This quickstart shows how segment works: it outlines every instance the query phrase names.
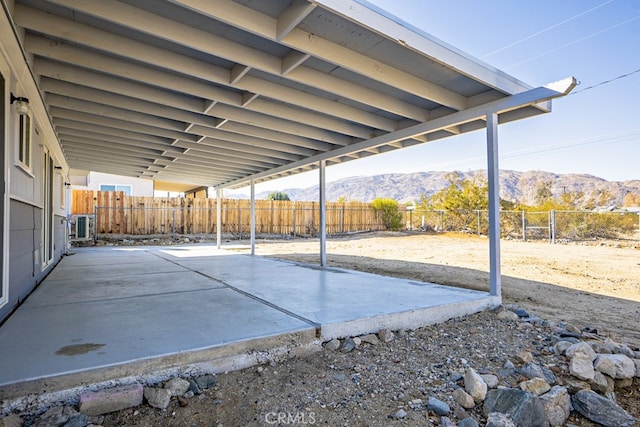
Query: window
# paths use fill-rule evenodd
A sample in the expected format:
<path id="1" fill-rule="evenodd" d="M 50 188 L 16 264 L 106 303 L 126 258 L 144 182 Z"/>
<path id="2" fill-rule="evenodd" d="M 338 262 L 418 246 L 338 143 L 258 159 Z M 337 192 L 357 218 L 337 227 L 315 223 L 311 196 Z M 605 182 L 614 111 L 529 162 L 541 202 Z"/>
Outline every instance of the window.
<path id="1" fill-rule="evenodd" d="M 131 196 L 131 185 L 123 185 L 107 184 L 104 184 L 100 185 L 100 191 L 113 191 L 124 192 L 126 196 Z"/>
<path id="2" fill-rule="evenodd" d="M 19 129 L 20 133 L 19 138 L 19 160 L 22 164 L 28 168 L 30 167 L 31 155 L 31 117 L 27 114 L 19 114 Z"/>

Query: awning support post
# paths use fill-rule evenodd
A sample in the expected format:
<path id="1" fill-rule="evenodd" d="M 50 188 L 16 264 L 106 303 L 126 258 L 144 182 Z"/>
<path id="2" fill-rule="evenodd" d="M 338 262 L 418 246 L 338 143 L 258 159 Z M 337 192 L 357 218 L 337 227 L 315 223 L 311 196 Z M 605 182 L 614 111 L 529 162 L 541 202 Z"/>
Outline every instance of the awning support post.
<path id="1" fill-rule="evenodd" d="M 319 228 L 320 242 L 320 264 L 323 268 L 327 265 L 326 252 L 326 204 L 325 183 L 326 179 L 325 175 L 326 164 L 326 160 L 319 160 L 319 194 L 320 224 Z"/>
<path id="2" fill-rule="evenodd" d="M 487 121 L 486 125 L 487 133 L 488 188 L 489 192 L 489 262 L 490 264 L 489 269 L 490 275 L 489 280 L 490 296 L 501 296 L 500 242 L 500 207 L 499 184 L 499 166 L 498 143 L 498 115 L 495 111 L 486 115 Z"/>
<path id="3" fill-rule="evenodd" d="M 250 227 L 251 255 L 255 255 L 255 247 L 256 227 L 255 204 L 255 181 L 251 179 L 250 184 Z"/>
<path id="4" fill-rule="evenodd" d="M 221 211 L 222 195 L 223 189 L 216 189 L 216 236 L 217 248 L 220 249 L 221 247 L 222 222 L 221 217 L 222 219 Z"/>

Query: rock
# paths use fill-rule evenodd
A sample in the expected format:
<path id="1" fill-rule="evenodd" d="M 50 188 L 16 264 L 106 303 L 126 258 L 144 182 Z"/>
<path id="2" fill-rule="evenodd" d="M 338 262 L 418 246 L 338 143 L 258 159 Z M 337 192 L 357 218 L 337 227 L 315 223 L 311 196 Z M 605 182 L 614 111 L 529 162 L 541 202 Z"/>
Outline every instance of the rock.
<path id="1" fill-rule="evenodd" d="M 632 359 L 635 357 L 634 351 L 628 346 L 626 345 L 622 345 L 617 349 L 616 353 L 619 354 L 624 355 Z"/>
<path id="2" fill-rule="evenodd" d="M 171 396 L 171 392 L 166 389 L 147 387 L 145 386 L 143 394 L 149 405 L 155 408 L 162 409 L 166 409 L 170 402 Z"/>
<path id="3" fill-rule="evenodd" d="M 458 427 L 479 427 L 479 424 L 473 418 L 469 417 L 467 417 L 458 422 Z"/>
<path id="4" fill-rule="evenodd" d="M 573 343 L 569 341 L 563 340 L 557 342 L 554 346 L 554 350 L 556 354 L 560 355 L 564 355 L 565 354 L 567 349 L 573 345 Z"/>
<path id="5" fill-rule="evenodd" d="M 569 373 L 573 376 L 577 378 L 582 380 L 593 381 L 595 374 L 595 372 L 593 364 L 589 357 L 581 353 L 575 355 L 570 361 L 569 366 Z"/>
<path id="6" fill-rule="evenodd" d="M 594 369 L 615 379 L 633 378 L 636 373 L 636 366 L 632 359 L 625 355 L 621 354 L 603 354 L 597 356 L 593 364 L 594 365 Z"/>
<path id="7" fill-rule="evenodd" d="M 458 388 L 454 390 L 452 396 L 457 404 L 466 409 L 470 409 L 475 407 L 475 401 L 463 388 Z"/>
<path id="8" fill-rule="evenodd" d="M 524 391 L 529 392 L 537 396 L 539 396 L 545 393 L 551 389 L 550 385 L 542 378 L 533 378 L 533 379 L 526 381 L 520 383 L 519 385 L 520 389 Z"/>
<path id="9" fill-rule="evenodd" d="M 80 413 L 76 413 L 76 414 L 70 416 L 68 420 L 64 425 L 63 427 L 86 427 L 89 423 L 89 417 L 86 415 Z"/>
<path id="10" fill-rule="evenodd" d="M 562 379 L 562 383 L 568 390 L 570 394 L 574 394 L 581 390 L 591 390 L 590 384 L 584 381 L 571 377 L 567 377 Z"/>
<path id="11" fill-rule="evenodd" d="M 551 426 L 563 426 L 568 418 L 572 408 L 570 397 L 567 388 L 560 386 L 553 386 L 549 392 L 541 396 L 540 399 L 542 403 L 548 420 Z"/>
<path id="12" fill-rule="evenodd" d="M 334 351 L 338 349 L 340 347 L 341 343 L 339 339 L 332 339 L 324 344 L 324 347 L 328 350 Z"/>
<path id="13" fill-rule="evenodd" d="M 615 384 L 614 380 L 610 377 L 600 372 L 596 371 L 594 376 L 594 380 L 590 382 L 591 389 L 602 394 L 610 391 L 614 391 Z"/>
<path id="14" fill-rule="evenodd" d="M 506 360 L 503 366 L 503 368 L 508 369 L 514 369 L 515 367 L 515 366 L 511 360 Z"/>
<path id="15" fill-rule="evenodd" d="M 359 337 L 355 337 L 354 336 L 353 341 L 357 349 L 361 344 L 362 342 L 360 338 Z"/>
<path id="16" fill-rule="evenodd" d="M 436 414 L 441 416 L 450 414 L 451 410 L 448 404 L 438 399 L 433 397 L 429 397 L 427 404 L 427 410 L 433 411 Z"/>
<path id="17" fill-rule="evenodd" d="M 182 396 L 177 396 L 177 400 L 180 407 L 184 407 L 188 406 L 189 402 L 190 401 L 186 398 Z"/>
<path id="18" fill-rule="evenodd" d="M 515 313 L 511 311 L 507 310 L 506 310 L 499 312 L 496 316 L 498 320 L 513 321 L 517 321 L 519 320 L 519 316 Z"/>
<path id="19" fill-rule="evenodd" d="M 541 401 L 537 396 L 519 389 L 507 388 L 490 390 L 487 394 L 483 407 L 483 413 L 488 417 L 491 413 L 498 412 L 509 415 L 517 427 L 528 427 L 549 426 L 544 407 Z"/>
<path id="20" fill-rule="evenodd" d="M 81 413 L 88 415 L 100 415 L 141 405 L 143 400 L 143 386 L 138 383 L 134 384 L 107 389 L 94 392 L 88 392 L 80 395 L 80 402 L 79 409 Z"/>
<path id="21" fill-rule="evenodd" d="M 525 364 L 533 361 L 533 356 L 530 352 L 526 351 L 520 351 L 514 358 L 518 363 Z"/>
<path id="22" fill-rule="evenodd" d="M 373 345 L 378 345 L 380 341 L 379 341 L 378 337 L 374 334 L 369 334 L 367 335 L 361 336 L 360 338 L 363 343 L 367 343 Z"/>
<path id="23" fill-rule="evenodd" d="M 407 412 L 403 409 L 399 409 L 394 415 L 394 418 L 399 419 L 403 419 L 407 416 Z"/>
<path id="24" fill-rule="evenodd" d="M 629 414 L 614 402 L 608 399 L 603 397 L 592 391 L 582 390 L 575 394 L 572 398 L 572 403 L 575 410 L 590 420 L 600 424 L 606 427 L 631 427 L 635 425 L 636 419 Z"/>
<path id="25" fill-rule="evenodd" d="M 509 415 L 497 412 L 493 412 L 495 413 L 491 413 L 487 416 L 487 420 L 486 427 L 517 427 Z"/>
<path id="26" fill-rule="evenodd" d="M 557 379 L 551 370 L 545 367 L 543 367 L 533 362 L 531 362 L 524 365 L 520 372 L 521 374 L 525 376 L 529 379 L 537 378 L 541 378 L 548 382 L 548 383 L 552 385 L 557 383 Z"/>
<path id="27" fill-rule="evenodd" d="M 632 387 L 630 386 L 634 383 L 632 378 L 626 378 L 622 379 L 614 379 L 615 389 Z"/>
<path id="28" fill-rule="evenodd" d="M 480 402 L 484 400 L 487 393 L 487 385 L 482 378 L 475 370 L 471 368 L 467 368 L 465 371 L 464 382 L 465 390 L 476 402 Z"/>
<path id="29" fill-rule="evenodd" d="M 516 309 L 515 308 L 514 312 L 517 316 L 521 318 L 525 318 L 530 317 L 529 313 L 525 310 L 520 308 Z"/>
<path id="30" fill-rule="evenodd" d="M 572 345 L 566 350 L 565 354 L 570 360 L 579 355 L 581 355 L 586 358 L 591 362 L 595 359 L 597 355 L 591 347 L 591 346 L 584 342 L 580 342 Z"/>
<path id="31" fill-rule="evenodd" d="M 634 359 L 635 369 L 636 367 L 635 377 L 636 377 L 640 378 L 640 359 Z"/>
<path id="32" fill-rule="evenodd" d="M 184 394 L 189 390 L 190 386 L 189 381 L 181 378 L 173 378 L 165 384 L 164 388 L 170 391 L 172 396 L 180 396 Z"/>
<path id="33" fill-rule="evenodd" d="M 49 409 L 43 414 L 39 417 L 33 425 L 35 427 L 53 427 L 62 426 L 68 420 L 70 413 L 63 413 L 65 408 L 61 406 L 57 406 Z"/>
<path id="34" fill-rule="evenodd" d="M 197 378 L 196 379 L 195 381 L 197 385 L 201 390 L 205 390 L 214 387 L 217 383 L 217 377 L 214 375 L 210 374 L 206 374 Z"/>
<path id="35" fill-rule="evenodd" d="M 595 341 L 591 341 L 587 343 L 591 346 L 595 353 L 600 354 L 610 354 L 612 353 L 611 349 L 607 346 L 599 342 Z"/>
<path id="36" fill-rule="evenodd" d="M 22 419 L 19 415 L 15 414 L 11 414 L 6 417 L 2 419 L 0 419 L 0 426 L 5 427 L 22 427 L 23 423 Z"/>
<path id="37" fill-rule="evenodd" d="M 440 419 L 440 426 L 443 427 L 456 427 L 456 426 L 450 418 L 443 416 Z"/>
<path id="38" fill-rule="evenodd" d="M 566 324 L 565 329 L 568 332 L 572 333 L 581 334 L 582 332 L 579 328 L 572 324 Z"/>
<path id="39" fill-rule="evenodd" d="M 395 337 L 392 331 L 388 329 L 383 329 L 378 332 L 378 336 L 379 340 L 385 343 L 392 341 Z"/>
<path id="40" fill-rule="evenodd" d="M 480 375 L 489 388 L 495 388 L 497 387 L 499 382 L 499 378 L 495 375 L 491 374 L 482 374 Z"/>
<path id="41" fill-rule="evenodd" d="M 351 338 L 346 338 L 342 343 L 340 349 L 339 349 L 342 353 L 346 353 L 351 352 L 354 348 L 355 350 L 356 345 L 353 339 Z"/>
<path id="42" fill-rule="evenodd" d="M 194 379 L 189 379 L 189 385 L 190 383 L 189 391 L 195 395 L 203 394 L 201 393 L 203 392 L 200 388 Z"/>

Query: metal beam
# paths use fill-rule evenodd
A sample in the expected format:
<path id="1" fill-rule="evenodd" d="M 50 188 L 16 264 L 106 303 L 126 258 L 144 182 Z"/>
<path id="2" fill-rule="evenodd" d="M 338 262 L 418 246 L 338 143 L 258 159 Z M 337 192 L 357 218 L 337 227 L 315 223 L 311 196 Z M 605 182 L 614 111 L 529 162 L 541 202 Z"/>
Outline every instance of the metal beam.
<path id="1" fill-rule="evenodd" d="M 499 165 L 498 142 L 498 114 L 495 112 L 491 112 L 486 115 L 487 121 L 487 151 L 488 173 L 489 201 L 489 265 L 490 278 L 489 281 L 490 295 L 495 296 L 501 296 L 501 275 L 500 252 L 500 207 L 499 184 Z"/>

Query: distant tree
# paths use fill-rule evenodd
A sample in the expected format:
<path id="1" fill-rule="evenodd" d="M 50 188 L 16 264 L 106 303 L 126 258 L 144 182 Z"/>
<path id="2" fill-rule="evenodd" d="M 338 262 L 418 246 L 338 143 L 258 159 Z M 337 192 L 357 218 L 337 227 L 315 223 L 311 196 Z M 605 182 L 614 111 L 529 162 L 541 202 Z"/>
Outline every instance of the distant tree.
<path id="1" fill-rule="evenodd" d="M 624 206 L 627 207 L 636 207 L 640 206 L 640 194 L 630 193 L 628 193 L 624 198 Z"/>
<path id="2" fill-rule="evenodd" d="M 347 203 L 347 197 L 343 195 L 341 196 L 339 196 L 336 201 L 338 203 L 343 204 Z"/>
<path id="3" fill-rule="evenodd" d="M 541 181 L 538 185 L 536 191 L 535 202 L 540 206 L 544 204 L 549 200 L 553 199 L 553 193 L 551 189 L 553 183 L 550 179 L 546 181 Z"/>
<path id="4" fill-rule="evenodd" d="M 268 201 L 269 200 L 286 201 L 290 200 L 289 196 L 284 192 L 278 191 L 276 191 L 271 193 L 267 196 Z"/>
<path id="5" fill-rule="evenodd" d="M 464 178 L 462 174 L 458 172 L 454 172 L 446 175 L 448 183 L 447 187 L 429 196 L 421 195 L 420 204 L 423 209 L 447 210 L 486 210 L 488 207 L 488 182 L 478 177 L 471 179 Z"/>
<path id="6" fill-rule="evenodd" d="M 399 210 L 399 204 L 396 200 L 388 198 L 377 198 L 372 201 L 372 206 L 375 212 L 380 215 L 383 223 L 387 230 L 399 230 L 403 228 L 402 219 L 402 214 Z"/>

